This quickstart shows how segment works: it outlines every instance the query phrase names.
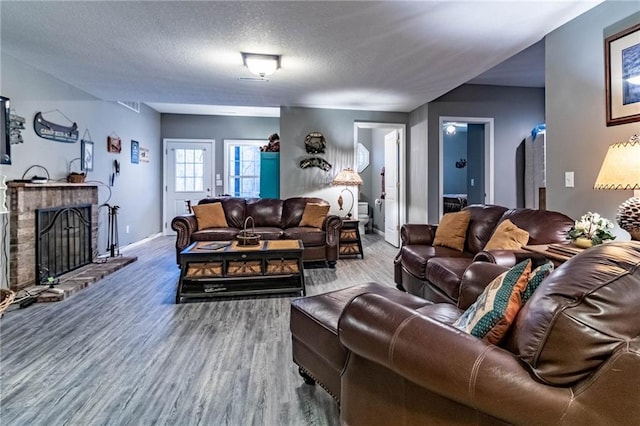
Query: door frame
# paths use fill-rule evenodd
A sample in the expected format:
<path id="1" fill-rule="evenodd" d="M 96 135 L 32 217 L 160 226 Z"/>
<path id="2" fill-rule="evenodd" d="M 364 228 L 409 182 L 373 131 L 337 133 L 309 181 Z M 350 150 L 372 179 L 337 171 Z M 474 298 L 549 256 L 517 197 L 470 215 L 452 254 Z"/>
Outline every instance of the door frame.
<path id="1" fill-rule="evenodd" d="M 438 216 L 440 219 L 443 215 L 443 164 L 443 140 L 443 126 L 445 122 L 461 122 L 471 124 L 483 124 L 485 131 L 485 162 L 484 166 L 485 184 L 485 204 L 494 204 L 494 118 L 488 117 L 468 117 L 446 116 L 440 116 L 438 125 L 439 133 L 439 151 L 438 208 Z"/>
<path id="2" fill-rule="evenodd" d="M 366 122 L 354 121 L 354 139 L 353 148 L 354 152 L 352 169 L 357 170 L 357 155 L 358 133 L 358 129 L 384 129 L 397 130 L 399 134 L 398 157 L 398 177 L 400 187 L 398 191 L 398 204 L 399 208 L 398 215 L 398 229 L 406 223 L 406 134 L 406 124 L 382 122 Z M 357 212 L 355 216 L 357 219 Z M 359 195 L 359 191 L 356 195 Z"/>
<path id="3" fill-rule="evenodd" d="M 167 160 L 168 158 L 168 150 L 167 145 L 170 143 L 204 143 L 209 144 L 211 155 L 211 178 L 212 182 L 209 183 L 211 188 L 215 188 L 214 184 L 215 180 L 215 172 L 216 168 L 215 163 L 215 139 L 196 139 L 174 138 L 163 138 L 163 160 L 162 197 L 162 235 L 168 235 L 167 233 L 169 229 L 170 221 L 174 218 L 167 218 L 167 201 L 168 181 L 167 183 L 168 169 L 169 165 Z"/>

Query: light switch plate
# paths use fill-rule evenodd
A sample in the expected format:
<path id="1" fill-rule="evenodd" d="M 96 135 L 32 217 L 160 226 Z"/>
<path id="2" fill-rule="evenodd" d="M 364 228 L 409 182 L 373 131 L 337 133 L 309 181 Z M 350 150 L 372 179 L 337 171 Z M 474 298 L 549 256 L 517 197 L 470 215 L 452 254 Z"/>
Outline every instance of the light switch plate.
<path id="1" fill-rule="evenodd" d="M 570 187 L 574 187 L 574 172 L 572 171 L 568 171 L 570 172 L 565 172 L 565 187 L 570 188 Z"/>

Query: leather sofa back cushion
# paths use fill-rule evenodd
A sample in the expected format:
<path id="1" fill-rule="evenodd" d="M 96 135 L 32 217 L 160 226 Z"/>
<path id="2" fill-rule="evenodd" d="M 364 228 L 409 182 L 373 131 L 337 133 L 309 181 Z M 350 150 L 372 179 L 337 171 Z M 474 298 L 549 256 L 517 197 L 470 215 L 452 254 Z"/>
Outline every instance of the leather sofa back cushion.
<path id="1" fill-rule="evenodd" d="M 521 208 L 523 209 L 513 209 L 505 212 L 501 220 L 502 221 L 509 219 L 515 225 L 529 233 L 529 240 L 528 244 L 533 245 L 566 242 L 569 229 L 574 225 L 574 221 L 570 218 L 560 212 Z"/>
<path id="2" fill-rule="evenodd" d="M 483 250 L 506 249 L 515 250 L 519 249 L 524 245 L 526 245 L 529 239 L 529 233 L 513 224 L 508 218 L 507 220 L 502 221 L 495 230 L 490 239 Z"/>
<path id="3" fill-rule="evenodd" d="M 490 238 L 498 222 L 507 208 L 501 206 L 491 205 L 470 205 L 462 211 L 468 211 L 471 215 L 467 232 L 466 243 L 466 251 L 475 254 L 483 250 Z"/>
<path id="4" fill-rule="evenodd" d="M 192 209 L 195 215 L 199 230 L 210 228 L 224 228 L 228 227 L 224 211 L 220 202 L 209 203 L 193 206 Z"/>
<path id="5" fill-rule="evenodd" d="M 312 203 L 307 203 L 305 206 L 302 217 L 300 223 L 300 227 L 312 227 L 322 229 L 322 226 L 326 218 L 330 208 L 330 205 L 326 204 Z"/>
<path id="6" fill-rule="evenodd" d="M 570 385 L 588 376 L 620 345 L 625 345 L 640 334 L 640 242 L 624 242 L 607 243 L 588 249 L 564 263 L 548 276 L 523 307 L 517 316 L 506 346 L 513 351 L 530 366 L 534 374 L 545 383 L 561 386 Z"/>
<path id="7" fill-rule="evenodd" d="M 467 211 L 462 211 L 460 212 L 444 214 L 436 230 L 433 245 L 448 247 L 462 252 L 464 250 L 466 235 L 470 217 L 470 213 Z"/>
<path id="8" fill-rule="evenodd" d="M 211 203 L 220 202 L 222 205 L 229 228 L 230 227 L 241 229 L 244 227 L 245 215 L 245 206 L 246 202 L 244 198 L 228 197 L 214 197 L 201 200 L 198 204 L 201 205 Z"/>
<path id="9" fill-rule="evenodd" d="M 282 226 L 285 230 L 287 228 L 298 227 L 301 221 L 304 210 L 307 203 L 328 204 L 325 200 L 313 197 L 293 197 L 287 199 L 284 201 L 282 218 Z"/>
<path id="10" fill-rule="evenodd" d="M 267 198 L 263 199 L 255 199 L 247 200 L 246 207 L 246 215 L 251 216 L 254 220 L 256 227 L 269 227 L 282 228 L 282 214 L 284 201 L 279 199 L 272 199 Z"/>

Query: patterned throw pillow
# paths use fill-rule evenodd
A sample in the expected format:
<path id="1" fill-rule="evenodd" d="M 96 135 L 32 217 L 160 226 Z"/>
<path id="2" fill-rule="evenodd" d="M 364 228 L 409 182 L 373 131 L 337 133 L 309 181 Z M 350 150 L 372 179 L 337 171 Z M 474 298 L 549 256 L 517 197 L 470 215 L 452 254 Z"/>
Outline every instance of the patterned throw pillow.
<path id="1" fill-rule="evenodd" d="M 536 268 L 530 273 L 526 287 L 522 294 L 522 305 L 526 302 L 544 279 L 553 272 L 554 268 L 554 264 L 550 261 Z"/>
<path id="2" fill-rule="evenodd" d="M 199 230 L 210 228 L 215 228 L 228 227 L 224 211 L 221 202 L 217 202 L 215 203 L 209 203 L 193 206 L 192 209 L 195 215 Z"/>
<path id="3" fill-rule="evenodd" d="M 508 219 L 506 219 L 497 227 L 484 248 L 484 250 L 495 250 L 499 249 L 508 250 L 515 250 L 519 249 L 524 245 L 526 245 L 529 239 L 529 234 L 527 231 L 520 228 L 514 224 Z"/>
<path id="4" fill-rule="evenodd" d="M 452 324 L 457 328 L 493 344 L 498 344 L 506 334 L 511 324 L 515 318 L 521 306 L 521 294 L 525 289 L 531 269 L 531 259 L 519 263 L 493 280 L 485 289 L 474 303 Z"/>
<path id="5" fill-rule="evenodd" d="M 460 212 L 444 214 L 437 228 L 433 243 L 434 246 L 445 246 L 463 252 L 466 238 L 466 234 L 470 219 L 470 215 L 469 211 L 460 211 Z"/>
<path id="6" fill-rule="evenodd" d="M 330 205 L 326 204 L 312 203 L 306 203 L 300 223 L 299 227 L 312 227 L 321 229 L 325 219 L 326 218 L 330 208 Z"/>

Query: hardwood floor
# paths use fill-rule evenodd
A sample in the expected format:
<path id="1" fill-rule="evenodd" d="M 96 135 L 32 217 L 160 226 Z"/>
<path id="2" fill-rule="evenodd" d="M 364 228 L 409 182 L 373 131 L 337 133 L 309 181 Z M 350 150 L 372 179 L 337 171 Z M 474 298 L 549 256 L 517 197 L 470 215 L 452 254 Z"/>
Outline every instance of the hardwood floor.
<path id="1" fill-rule="evenodd" d="M 173 237 L 160 237 L 125 252 L 137 256 L 139 260 L 62 302 L 32 305 L 24 309 L 8 311 L 0 321 L 0 425 L 339 425 L 338 405 L 318 386 L 305 385 L 291 359 L 291 341 L 289 327 L 290 297 L 280 296 L 207 300 L 174 304 L 178 270 L 174 262 Z M 304 270 L 308 296 L 369 281 L 393 286 L 393 257 L 397 251 L 379 236 L 366 234 L 363 238 L 365 259 L 339 259 L 336 269 L 314 268 Z"/>

